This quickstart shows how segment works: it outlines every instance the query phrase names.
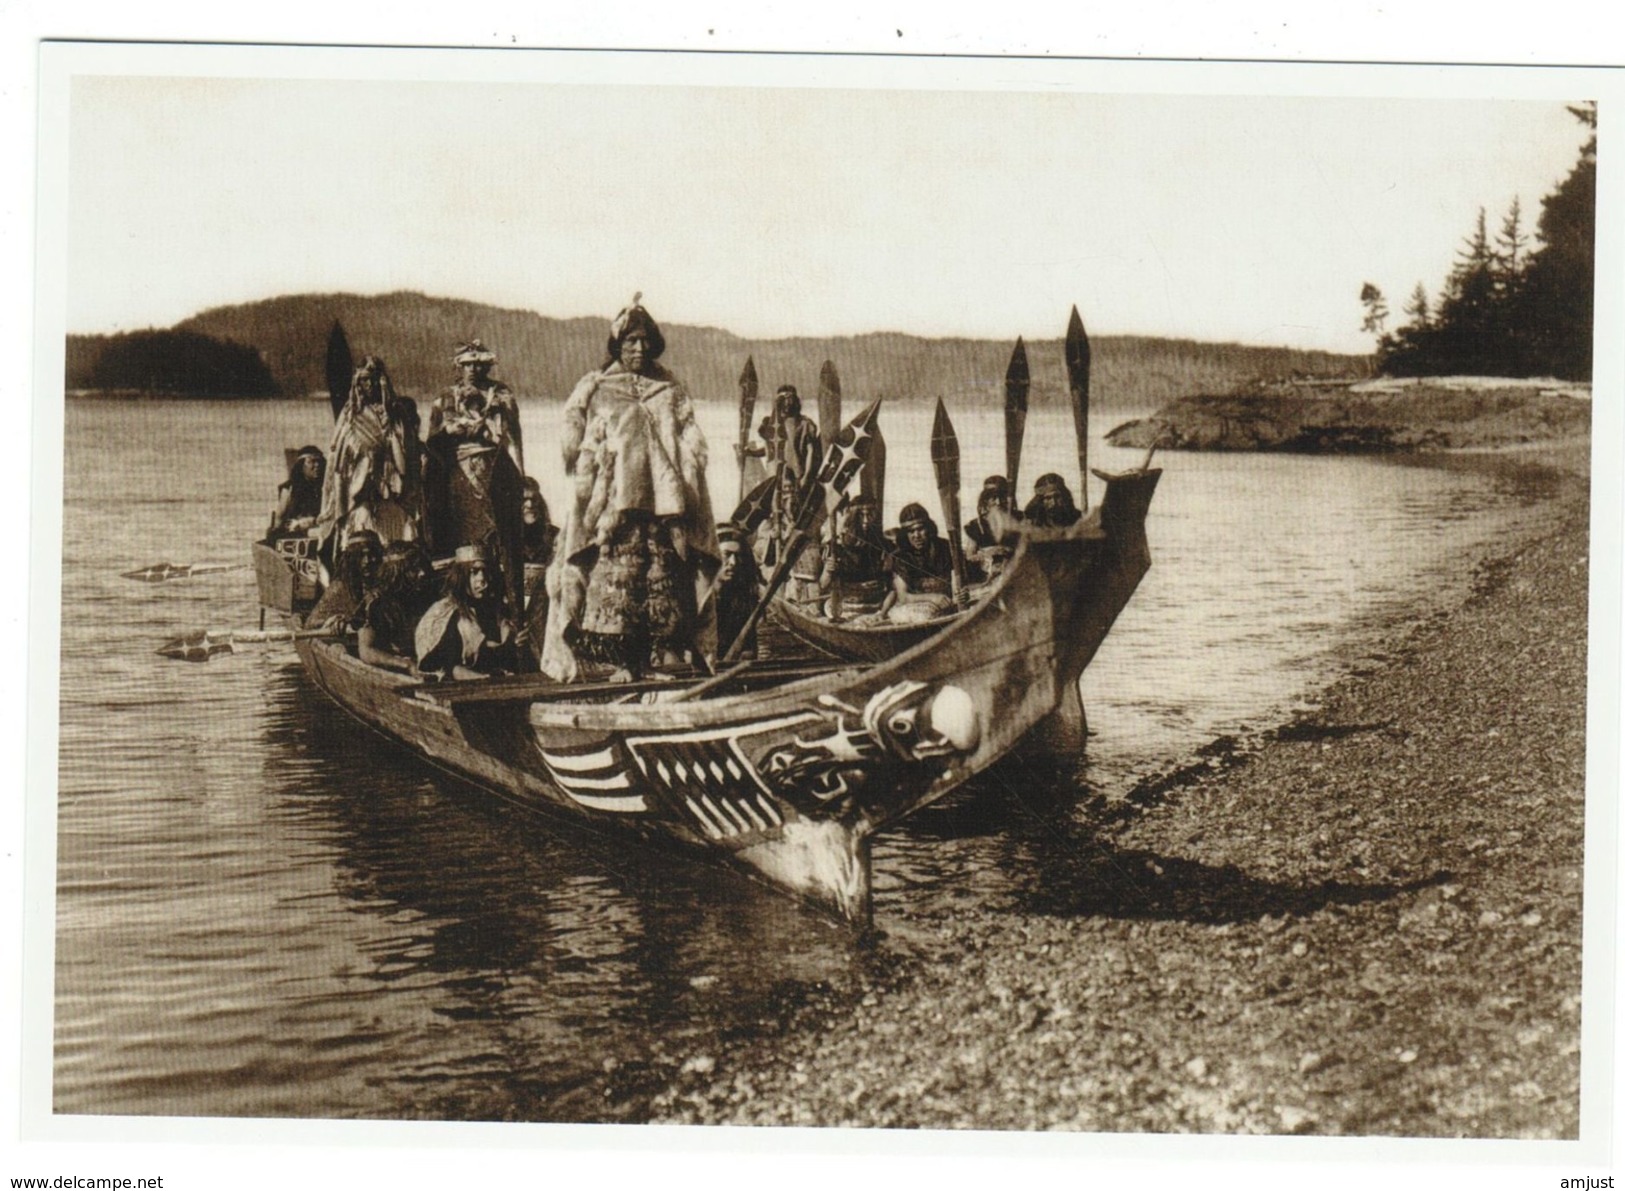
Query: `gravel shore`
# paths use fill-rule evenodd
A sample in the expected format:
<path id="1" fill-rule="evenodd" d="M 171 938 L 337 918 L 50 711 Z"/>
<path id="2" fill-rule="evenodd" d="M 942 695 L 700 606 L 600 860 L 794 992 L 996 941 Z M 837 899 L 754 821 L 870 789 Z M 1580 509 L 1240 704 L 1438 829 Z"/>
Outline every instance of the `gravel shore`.
<path id="1" fill-rule="evenodd" d="M 877 947 L 893 956 L 854 1005 L 803 1016 L 718 1054 L 694 1054 L 649 1105 L 651 1119 L 687 1123 L 1572 1139 L 1578 1132 L 1588 554 L 1586 460 L 1572 449 L 1516 463 L 1541 470 L 1550 494 L 1543 528 L 1481 565 L 1458 606 L 1396 624 L 1384 657 L 1351 666 L 1308 716 L 1250 740 L 1219 742 L 1177 773 L 1144 783 L 1127 799 L 1068 809 L 1036 828 L 1037 846 L 1064 852 L 1009 903 L 889 928 Z"/>

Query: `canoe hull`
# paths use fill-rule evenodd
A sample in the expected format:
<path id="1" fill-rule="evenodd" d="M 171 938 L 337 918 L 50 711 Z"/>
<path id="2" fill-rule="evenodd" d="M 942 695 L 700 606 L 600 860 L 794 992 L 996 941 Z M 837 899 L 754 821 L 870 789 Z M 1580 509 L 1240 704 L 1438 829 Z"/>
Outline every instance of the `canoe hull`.
<path id="1" fill-rule="evenodd" d="M 313 681 L 348 713 L 432 762 L 513 802 L 739 870 L 851 921 L 866 922 L 870 912 L 869 839 L 874 832 L 937 799 L 998 761 L 1062 703 L 1150 564 L 1142 524 L 1158 472 L 1113 478 L 1098 516 L 1071 530 L 1026 533 L 1002 585 L 984 601 L 940 631 L 875 664 L 834 665 L 795 680 L 745 677 L 724 693 L 685 702 L 680 684 L 621 696 L 533 680 L 432 685 L 366 666 L 335 642 L 305 639 L 296 647 Z"/>
<path id="2" fill-rule="evenodd" d="M 883 662 L 911 648 L 935 634 L 952 622 L 952 616 L 918 624 L 856 626 L 811 615 L 787 601 L 776 599 L 770 604 L 768 614 L 774 623 L 799 642 L 835 659 L 868 662 Z"/>

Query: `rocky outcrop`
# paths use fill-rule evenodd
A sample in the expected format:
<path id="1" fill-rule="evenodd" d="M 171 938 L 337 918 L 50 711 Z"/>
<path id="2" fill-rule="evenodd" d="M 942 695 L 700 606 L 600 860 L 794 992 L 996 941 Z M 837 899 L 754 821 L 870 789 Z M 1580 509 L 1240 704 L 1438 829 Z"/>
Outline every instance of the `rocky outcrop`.
<path id="1" fill-rule="evenodd" d="M 1590 400 L 1585 391 L 1527 382 L 1438 380 L 1419 383 L 1373 382 L 1354 386 L 1304 387 L 1237 395 L 1185 397 L 1161 408 L 1153 417 L 1118 425 L 1106 437 L 1115 446 L 1146 448 L 1156 441 L 1162 449 L 1312 453 L 1369 453 L 1507 446 L 1582 437 L 1590 432 Z"/>

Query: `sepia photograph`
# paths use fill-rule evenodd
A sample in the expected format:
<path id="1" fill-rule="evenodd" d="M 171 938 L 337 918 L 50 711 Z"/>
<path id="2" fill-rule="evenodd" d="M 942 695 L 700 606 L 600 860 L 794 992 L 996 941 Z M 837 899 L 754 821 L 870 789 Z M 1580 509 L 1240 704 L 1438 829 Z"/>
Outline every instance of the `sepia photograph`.
<path id="1" fill-rule="evenodd" d="M 31 849 L 23 1124 L 43 1137 L 294 1126 L 311 1122 L 660 1127 L 795 1127 L 756 1138 L 1067 1135 L 1069 1145 L 1276 1140 L 1514 1144 L 1510 1158 L 1604 1169 L 1613 1135 L 1621 210 L 1606 151 L 1620 80 L 1600 70 L 486 50 L 46 43 L 41 47 L 32 557 L 56 562 L 28 629 L 51 674 L 33 681 Z"/>

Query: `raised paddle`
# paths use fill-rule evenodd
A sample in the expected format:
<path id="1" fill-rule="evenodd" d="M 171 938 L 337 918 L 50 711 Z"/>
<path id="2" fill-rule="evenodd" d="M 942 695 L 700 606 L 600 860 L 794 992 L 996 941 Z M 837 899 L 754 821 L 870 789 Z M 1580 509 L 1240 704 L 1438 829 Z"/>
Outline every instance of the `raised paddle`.
<path id="1" fill-rule="evenodd" d="M 743 503 L 747 494 L 747 456 L 758 393 L 759 383 L 752 356 L 748 356 L 739 379 L 740 398 L 739 405 L 739 435 L 736 450 L 740 476 L 739 499 Z"/>
<path id="2" fill-rule="evenodd" d="M 818 427 L 822 442 L 827 446 L 841 432 L 842 397 L 840 381 L 833 361 L 825 360 L 821 366 L 817 401 L 818 407 Z"/>
<path id="3" fill-rule="evenodd" d="M 133 571 L 122 573 L 121 577 L 141 582 L 158 583 L 190 578 L 198 576 L 247 569 L 249 564 L 204 563 L 176 564 L 161 561 Z"/>
<path id="4" fill-rule="evenodd" d="M 772 476 L 768 476 L 746 493 L 731 515 L 730 522 L 746 534 L 754 533 L 771 515 L 776 480 Z"/>
<path id="5" fill-rule="evenodd" d="M 287 642 L 301 639 L 324 638 L 332 639 L 343 635 L 342 631 L 325 629 L 305 630 L 283 630 L 246 630 L 218 632 L 210 630 L 200 630 L 189 633 L 164 644 L 156 652 L 161 656 L 192 662 L 206 662 L 218 654 L 236 652 L 239 645 Z"/>
<path id="6" fill-rule="evenodd" d="M 341 323 L 335 319 L 328 337 L 325 365 L 325 375 L 330 405 L 334 418 L 338 417 L 348 400 L 354 367 L 350 346 Z"/>
<path id="7" fill-rule="evenodd" d="M 884 498 L 886 469 L 886 443 L 877 419 L 872 426 L 872 435 L 867 462 L 860 476 L 860 494 L 873 502 L 877 519 L 883 517 L 885 506 Z"/>
<path id="8" fill-rule="evenodd" d="M 765 614 L 768 605 L 790 576 L 793 563 L 823 517 L 845 492 L 848 486 L 867 469 L 881 398 L 869 404 L 832 442 L 825 445 L 822 464 L 799 497 L 793 528 L 777 557 L 775 566 L 749 617 L 723 655 L 721 663 L 728 666 L 737 661 L 744 645 Z"/>
<path id="9" fill-rule="evenodd" d="M 1081 508 L 1087 512 L 1089 506 L 1088 483 L 1088 438 L 1091 352 L 1087 335 L 1077 308 L 1072 307 L 1065 339 L 1065 358 L 1077 443 L 1079 466 Z"/>
<path id="10" fill-rule="evenodd" d="M 957 437 L 943 402 L 939 396 L 930 441 L 930 455 L 945 521 L 952 563 L 954 593 L 957 597 L 964 588 L 964 562 L 961 538 L 959 489 L 960 485 L 960 457 Z"/>
<path id="11" fill-rule="evenodd" d="M 1018 474 L 1028 407 L 1028 397 L 1030 386 L 1030 373 L 1023 339 L 1018 336 L 1008 364 L 1005 380 L 1005 401 L 1004 414 L 1005 436 L 1006 475 L 1010 488 L 1012 503 L 1016 500 Z"/>

